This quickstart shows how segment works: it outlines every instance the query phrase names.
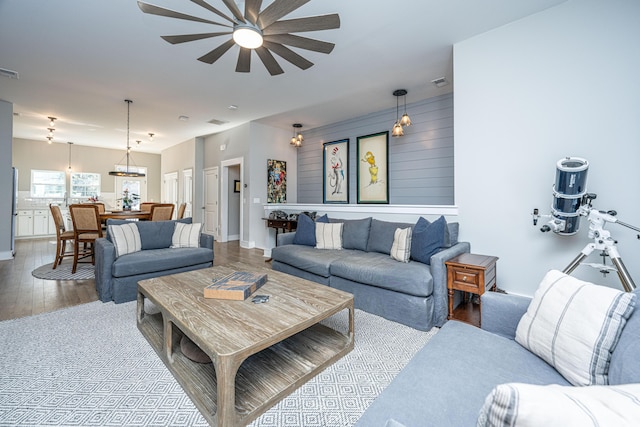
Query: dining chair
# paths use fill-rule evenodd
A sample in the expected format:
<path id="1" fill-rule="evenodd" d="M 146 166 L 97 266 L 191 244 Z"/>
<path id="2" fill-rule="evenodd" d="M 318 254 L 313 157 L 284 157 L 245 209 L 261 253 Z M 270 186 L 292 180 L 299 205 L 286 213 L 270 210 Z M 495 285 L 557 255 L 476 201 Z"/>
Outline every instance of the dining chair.
<path id="1" fill-rule="evenodd" d="M 181 203 L 179 207 L 178 208 L 177 215 L 177 219 L 181 219 L 185 217 L 184 216 L 186 209 L 186 203 Z"/>
<path id="2" fill-rule="evenodd" d="M 150 221 L 164 221 L 171 220 L 175 206 L 172 204 L 153 204 L 151 208 L 150 217 Z"/>
<path id="3" fill-rule="evenodd" d="M 100 202 L 93 203 L 98 207 L 99 213 L 105 213 L 105 204 Z"/>
<path id="4" fill-rule="evenodd" d="M 81 259 L 91 257 L 91 263 L 95 264 L 95 257 L 94 244 L 96 239 L 103 236 L 99 213 L 99 208 L 94 204 L 74 204 L 69 206 L 71 216 L 74 230 L 74 261 L 72 269 L 72 274 L 76 273 L 77 265 Z M 80 252 L 80 244 L 83 244 L 83 248 Z"/>
<path id="5" fill-rule="evenodd" d="M 73 250 L 67 251 L 67 242 L 71 242 L 73 245 L 74 237 L 74 232 L 66 230 L 64 219 L 59 206 L 55 204 L 51 204 L 49 205 L 56 230 L 56 252 L 53 269 L 60 265 L 64 257 L 73 256 Z"/>
<path id="6" fill-rule="evenodd" d="M 150 202 L 142 202 L 140 205 L 140 209 L 141 211 L 150 212 L 151 210 L 151 206 L 158 203 Z"/>

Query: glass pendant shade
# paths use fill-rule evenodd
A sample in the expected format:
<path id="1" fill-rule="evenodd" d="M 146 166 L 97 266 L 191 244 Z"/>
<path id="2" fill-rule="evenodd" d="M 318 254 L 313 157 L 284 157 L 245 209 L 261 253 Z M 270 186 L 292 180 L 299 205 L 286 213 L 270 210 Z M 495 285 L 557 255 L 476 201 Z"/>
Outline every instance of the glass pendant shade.
<path id="1" fill-rule="evenodd" d="M 392 132 L 392 137 L 400 137 L 404 135 L 403 129 L 399 122 L 396 122 L 393 127 Z"/>
<path id="2" fill-rule="evenodd" d="M 409 126 L 411 125 L 411 121 L 410 118 L 406 112 L 402 115 L 400 122 L 401 126 Z"/>

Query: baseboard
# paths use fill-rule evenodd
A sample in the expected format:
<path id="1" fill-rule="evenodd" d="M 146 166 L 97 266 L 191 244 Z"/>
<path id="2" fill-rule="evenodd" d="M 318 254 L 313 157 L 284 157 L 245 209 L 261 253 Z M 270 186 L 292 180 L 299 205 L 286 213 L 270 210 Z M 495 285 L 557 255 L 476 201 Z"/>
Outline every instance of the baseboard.
<path id="1" fill-rule="evenodd" d="M 240 240 L 240 238 L 239 234 L 237 235 L 228 235 L 227 241 L 233 241 Z"/>
<path id="2" fill-rule="evenodd" d="M 256 241 L 248 241 L 240 240 L 240 247 L 247 249 L 252 249 L 256 247 L 255 242 Z"/>
<path id="3" fill-rule="evenodd" d="M 271 258 L 271 249 L 264 249 L 263 256 L 267 258 Z"/>
<path id="4" fill-rule="evenodd" d="M 8 250 L 10 251 L 0 251 L 0 260 L 10 260 L 14 258 L 12 251 Z"/>

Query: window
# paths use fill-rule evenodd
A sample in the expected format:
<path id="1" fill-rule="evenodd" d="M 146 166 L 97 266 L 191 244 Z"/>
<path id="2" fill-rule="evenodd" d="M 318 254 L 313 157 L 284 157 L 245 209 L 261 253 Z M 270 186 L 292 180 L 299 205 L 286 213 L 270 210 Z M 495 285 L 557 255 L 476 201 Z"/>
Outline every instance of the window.
<path id="1" fill-rule="evenodd" d="M 66 176 L 64 171 L 31 170 L 31 197 L 54 198 L 61 198 L 65 197 L 66 181 Z"/>
<path id="2" fill-rule="evenodd" d="M 83 198 L 96 197 L 100 196 L 101 180 L 101 175 L 97 173 L 71 173 L 71 198 Z"/>

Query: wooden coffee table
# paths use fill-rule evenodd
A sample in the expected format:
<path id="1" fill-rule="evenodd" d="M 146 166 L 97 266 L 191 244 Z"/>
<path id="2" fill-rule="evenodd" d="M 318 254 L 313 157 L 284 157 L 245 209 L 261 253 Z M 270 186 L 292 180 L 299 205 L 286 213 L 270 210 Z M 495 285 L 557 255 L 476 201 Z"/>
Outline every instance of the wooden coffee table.
<path id="1" fill-rule="evenodd" d="M 249 423 L 314 376 L 353 349 L 354 343 L 354 318 L 353 295 L 342 291 L 272 270 L 237 263 L 140 281 L 138 288 L 137 323 L 139 329 L 209 423 L 218 426 L 243 426 Z M 253 304 L 250 297 L 243 301 L 237 301 L 203 298 L 203 289 L 215 279 L 226 275 L 234 271 L 250 271 L 267 273 L 269 281 L 255 293 L 271 296 L 267 303 Z M 180 341 L 184 334 L 209 356 L 213 363 L 202 364 L 191 361 L 180 352 Z M 348 310 L 349 324 L 345 331 L 336 331 L 318 322 L 344 310 Z M 151 314 L 144 311 L 144 302 L 147 298 L 157 306 L 161 313 Z"/>

